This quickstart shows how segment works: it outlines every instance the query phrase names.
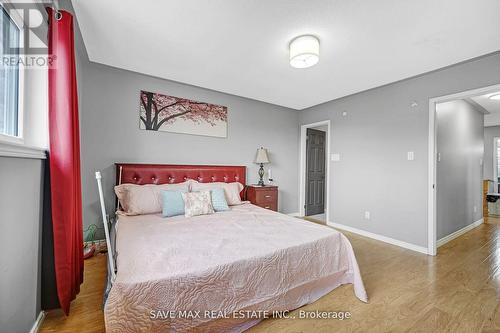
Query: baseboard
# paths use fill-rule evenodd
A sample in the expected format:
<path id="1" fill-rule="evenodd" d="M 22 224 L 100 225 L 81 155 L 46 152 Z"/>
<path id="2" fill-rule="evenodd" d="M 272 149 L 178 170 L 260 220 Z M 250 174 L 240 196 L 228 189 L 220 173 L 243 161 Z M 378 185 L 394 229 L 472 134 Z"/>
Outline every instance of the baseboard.
<path id="1" fill-rule="evenodd" d="M 45 312 L 43 311 L 41 311 L 38 316 L 29 333 L 37 333 L 43 321 L 45 316 Z"/>
<path id="2" fill-rule="evenodd" d="M 285 214 L 293 217 L 300 217 L 300 213 L 299 212 L 295 212 L 293 213 L 289 213 Z"/>
<path id="3" fill-rule="evenodd" d="M 437 241 L 437 247 L 439 247 L 462 235 L 480 225 L 485 221 L 482 217 L 481 219 L 473 223 L 468 225 L 463 228 L 456 231 L 449 235 L 442 238 Z"/>
<path id="4" fill-rule="evenodd" d="M 366 237 L 370 238 L 390 244 L 421 253 L 428 254 L 428 248 L 402 241 L 388 237 L 366 231 L 337 223 L 332 222 L 328 222 L 327 225 L 336 228 L 357 234 Z"/>

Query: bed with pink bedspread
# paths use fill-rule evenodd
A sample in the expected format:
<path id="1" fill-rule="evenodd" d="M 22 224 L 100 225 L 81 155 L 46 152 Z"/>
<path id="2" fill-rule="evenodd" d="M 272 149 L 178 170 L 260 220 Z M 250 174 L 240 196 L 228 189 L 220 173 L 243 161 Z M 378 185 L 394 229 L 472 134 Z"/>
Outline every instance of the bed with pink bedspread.
<path id="1" fill-rule="evenodd" d="M 120 216 L 116 228 L 117 275 L 105 305 L 105 320 L 107 332 L 240 332 L 258 323 L 262 318 L 251 317 L 258 311 L 279 311 L 292 310 L 316 300 L 343 284 L 353 284 L 355 296 L 366 303 L 367 297 L 351 245 L 345 236 L 334 229 L 247 204 L 233 206 L 230 211 L 189 218 L 181 217 L 164 218 L 160 215 Z"/>

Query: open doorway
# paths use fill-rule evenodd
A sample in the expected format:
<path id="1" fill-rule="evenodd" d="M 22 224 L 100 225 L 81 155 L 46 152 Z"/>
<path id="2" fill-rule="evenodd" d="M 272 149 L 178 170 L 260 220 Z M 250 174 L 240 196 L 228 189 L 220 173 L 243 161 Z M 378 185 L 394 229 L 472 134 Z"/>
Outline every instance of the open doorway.
<path id="1" fill-rule="evenodd" d="M 328 164 L 330 129 L 330 120 L 321 122 L 304 125 L 301 128 L 301 144 L 300 193 L 299 197 L 300 215 L 305 217 L 311 221 L 323 224 L 327 224 L 329 220 L 328 207 L 328 198 L 329 168 Z"/>
<path id="2" fill-rule="evenodd" d="M 486 199 L 484 210 L 484 216 L 499 218 L 500 216 L 500 141 L 500 137 L 496 136 L 500 134 L 500 124 L 485 127 L 485 163 L 493 161 L 492 171 L 491 173 L 487 172 L 487 168 L 485 165 L 485 180 L 484 186 L 488 189 L 485 189 Z M 488 144 L 491 144 L 491 139 L 492 141 L 493 150 L 489 149 Z"/>
<path id="3" fill-rule="evenodd" d="M 437 133 L 436 140 L 437 154 L 436 177 L 436 209 L 437 219 L 436 234 L 438 247 L 453 239 L 455 235 L 464 233 L 482 222 L 482 191 L 484 147 L 484 110 L 466 98 L 436 104 L 436 123 Z"/>
<path id="4" fill-rule="evenodd" d="M 490 180 L 490 185 L 487 192 L 494 193 L 500 193 L 500 183 L 499 179 L 500 173 L 499 168 L 500 170 L 500 137 L 495 136 L 493 139 L 493 148 L 492 153 L 493 153 L 492 157 L 493 163 L 493 176 Z M 485 131 L 493 131 L 496 135 L 500 134 L 500 130 L 496 128 L 485 128 Z M 487 137 L 487 134 L 484 136 Z M 498 127 L 500 126 L 495 126 Z"/>
<path id="5" fill-rule="evenodd" d="M 489 191 L 493 189 L 494 174 L 497 170 L 495 159 L 494 146 L 496 142 L 493 137 L 488 138 L 488 126 L 495 121 L 500 125 L 500 85 L 497 85 L 431 99 L 429 105 L 429 206 L 428 253 L 435 256 L 438 247 L 482 224 L 487 213 L 485 199 Z M 495 114 L 495 110 L 492 105 L 498 106 L 499 113 Z M 498 105 L 493 102 L 497 101 Z"/>

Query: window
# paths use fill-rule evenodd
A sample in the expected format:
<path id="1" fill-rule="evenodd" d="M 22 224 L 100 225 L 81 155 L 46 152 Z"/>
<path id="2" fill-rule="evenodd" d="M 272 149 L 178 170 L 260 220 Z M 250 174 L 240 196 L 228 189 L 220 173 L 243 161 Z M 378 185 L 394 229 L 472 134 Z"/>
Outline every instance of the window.
<path id="1" fill-rule="evenodd" d="M 6 64 L 3 60 L 0 64 L 0 134 L 15 137 L 21 136 L 19 122 L 20 117 L 19 106 L 19 65 Z M 0 24 L 0 55 L 3 59 L 13 57 L 17 58 L 20 54 L 16 54 L 11 50 L 18 50 L 20 41 L 20 30 L 3 7 L 1 7 Z"/>

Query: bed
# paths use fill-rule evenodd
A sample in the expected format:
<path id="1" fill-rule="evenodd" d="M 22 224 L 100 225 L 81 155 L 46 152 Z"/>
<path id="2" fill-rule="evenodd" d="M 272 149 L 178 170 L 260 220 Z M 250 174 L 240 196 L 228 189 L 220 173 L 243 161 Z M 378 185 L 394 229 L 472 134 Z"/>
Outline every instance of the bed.
<path id="1" fill-rule="evenodd" d="M 342 284 L 353 284 L 355 296 L 366 303 L 367 297 L 352 248 L 346 237 L 334 229 L 244 203 L 224 212 L 188 218 L 181 216 L 164 218 L 159 214 L 132 216 L 119 216 L 116 226 L 116 277 L 105 304 L 106 332 L 240 332 L 256 324 L 274 311 L 292 310 L 316 300 Z M 117 181 L 137 184 L 175 182 L 193 179 L 202 182 L 245 182 L 246 168 L 230 166 L 190 166 L 117 164 Z"/>

